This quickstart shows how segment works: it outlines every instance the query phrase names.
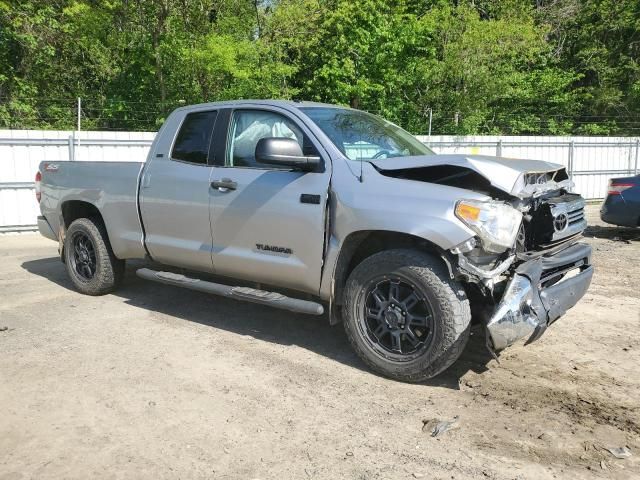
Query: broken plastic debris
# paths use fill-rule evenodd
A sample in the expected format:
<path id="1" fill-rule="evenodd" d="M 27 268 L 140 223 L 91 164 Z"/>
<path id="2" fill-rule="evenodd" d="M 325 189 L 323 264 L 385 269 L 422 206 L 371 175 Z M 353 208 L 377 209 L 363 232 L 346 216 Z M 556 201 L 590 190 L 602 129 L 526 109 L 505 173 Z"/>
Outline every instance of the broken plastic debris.
<path id="1" fill-rule="evenodd" d="M 439 436 L 449 430 L 456 428 L 458 419 L 456 415 L 451 421 L 443 420 L 441 421 L 437 419 L 427 420 L 423 420 L 423 431 L 430 431 L 431 437 L 435 437 Z"/>
<path id="2" fill-rule="evenodd" d="M 614 456 L 619 459 L 623 459 L 631 457 L 632 455 L 631 451 L 626 447 L 619 447 L 615 448 L 607 448 L 608 451 Z"/>

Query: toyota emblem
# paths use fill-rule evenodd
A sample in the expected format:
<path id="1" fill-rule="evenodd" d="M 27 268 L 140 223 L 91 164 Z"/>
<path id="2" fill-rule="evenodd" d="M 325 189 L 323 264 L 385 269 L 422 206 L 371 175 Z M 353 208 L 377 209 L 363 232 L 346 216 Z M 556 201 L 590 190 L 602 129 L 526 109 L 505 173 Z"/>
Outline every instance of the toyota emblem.
<path id="1" fill-rule="evenodd" d="M 568 217 L 566 214 L 562 213 L 555 217 L 553 222 L 554 226 L 554 230 L 557 232 L 561 232 L 565 230 L 567 228 L 568 224 Z"/>

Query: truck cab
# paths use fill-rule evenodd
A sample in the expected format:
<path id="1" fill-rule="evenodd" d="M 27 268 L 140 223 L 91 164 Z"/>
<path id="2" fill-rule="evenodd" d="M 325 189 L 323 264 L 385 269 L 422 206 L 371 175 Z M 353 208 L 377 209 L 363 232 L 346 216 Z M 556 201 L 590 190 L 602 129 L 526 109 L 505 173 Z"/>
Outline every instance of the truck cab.
<path id="1" fill-rule="evenodd" d="M 288 111 L 276 106 L 249 104 L 245 106 L 189 109 L 179 110 L 170 116 L 150 151 L 148 164 L 143 173 L 140 186 L 140 209 L 145 228 L 145 244 L 152 258 L 164 263 L 318 294 L 322 269 L 326 211 L 332 164 L 322 146 L 306 125 Z M 261 138 L 286 138 L 296 142 L 304 154 L 322 159 L 311 169 L 293 169 L 289 166 L 259 162 L 255 155 L 257 144 Z"/>

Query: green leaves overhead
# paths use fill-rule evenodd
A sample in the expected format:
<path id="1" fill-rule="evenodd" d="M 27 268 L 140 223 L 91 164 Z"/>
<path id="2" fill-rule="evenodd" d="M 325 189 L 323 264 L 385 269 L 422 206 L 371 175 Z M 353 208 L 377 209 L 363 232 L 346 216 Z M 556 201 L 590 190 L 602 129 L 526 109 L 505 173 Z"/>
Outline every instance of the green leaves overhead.
<path id="1" fill-rule="evenodd" d="M 426 133 L 430 109 L 436 133 L 509 133 L 513 134 L 636 133 L 640 130 L 640 3 L 636 0 L 269 0 L 20 0 L 0 0 L 0 126 L 18 128 L 72 128 L 75 120 L 75 97 L 83 97 L 83 128 L 155 130 L 172 109 L 182 104 L 237 98 L 299 98 L 344 104 L 379 113 L 416 133 Z"/>

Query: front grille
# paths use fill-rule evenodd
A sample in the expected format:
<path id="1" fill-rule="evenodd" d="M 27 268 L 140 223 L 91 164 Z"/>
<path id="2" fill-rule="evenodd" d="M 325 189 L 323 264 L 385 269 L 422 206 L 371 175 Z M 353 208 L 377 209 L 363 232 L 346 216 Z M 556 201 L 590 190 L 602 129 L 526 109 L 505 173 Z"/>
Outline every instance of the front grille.
<path id="1" fill-rule="evenodd" d="M 568 213 L 569 226 L 573 225 L 580 222 L 580 221 L 584 220 L 584 207 L 580 207 Z"/>
<path id="2" fill-rule="evenodd" d="M 584 210 L 585 202 L 583 198 L 576 194 L 567 193 L 541 200 L 530 213 L 524 224 L 526 250 L 542 250 L 554 247 L 579 236 L 586 227 L 586 223 Z"/>
<path id="3" fill-rule="evenodd" d="M 551 214 L 553 218 L 553 226 L 554 230 L 551 242 L 558 242 L 582 232 L 586 227 L 585 213 L 584 212 L 585 202 L 583 198 L 575 194 L 564 194 L 566 195 L 549 199 L 549 204 L 551 208 Z"/>

